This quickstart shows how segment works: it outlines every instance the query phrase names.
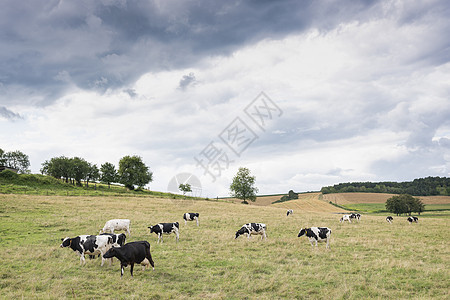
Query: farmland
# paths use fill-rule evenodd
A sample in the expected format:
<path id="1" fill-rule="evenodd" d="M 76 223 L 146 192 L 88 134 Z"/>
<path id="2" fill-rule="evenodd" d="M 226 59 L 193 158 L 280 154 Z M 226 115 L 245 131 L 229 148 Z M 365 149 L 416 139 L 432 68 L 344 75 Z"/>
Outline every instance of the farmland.
<path id="1" fill-rule="evenodd" d="M 387 224 L 382 216 L 364 216 L 360 223 L 340 224 L 335 212 L 317 212 L 295 210 L 294 216 L 286 217 L 283 205 L 259 206 L 221 202 L 141 197 L 77 197 L 26 195 L 0 195 L 0 242 L 2 265 L 0 272 L 0 298 L 144 298 L 148 299 L 185 298 L 270 299 L 274 298 L 349 299 L 372 298 L 448 298 L 449 267 L 448 230 L 450 219 L 446 217 L 421 218 L 419 224 L 410 225 L 396 217 L 392 225 Z M 156 271 L 135 268 L 135 278 L 130 278 L 129 267 L 121 280 L 118 261 L 100 268 L 100 259 L 87 260 L 86 265 L 80 266 L 78 256 L 69 249 L 59 247 L 61 237 L 83 234 L 96 234 L 105 221 L 112 218 L 130 218 L 132 222 L 132 235 L 129 241 L 149 240 Z M 306 238 L 297 238 L 298 229 L 305 226 L 328 226 L 333 230 L 330 250 L 326 250 L 324 244 L 313 250 Z M 147 226 L 162 222 L 180 221 L 180 242 L 176 244 L 173 236 L 166 236 L 163 244 L 156 244 L 156 236 L 149 236 Z M 262 242 L 259 237 L 234 239 L 234 232 L 246 222 L 264 222 L 268 228 L 268 239 Z M 200 212 L 200 228 L 193 223 L 183 224 L 182 213 L 190 211 Z"/>

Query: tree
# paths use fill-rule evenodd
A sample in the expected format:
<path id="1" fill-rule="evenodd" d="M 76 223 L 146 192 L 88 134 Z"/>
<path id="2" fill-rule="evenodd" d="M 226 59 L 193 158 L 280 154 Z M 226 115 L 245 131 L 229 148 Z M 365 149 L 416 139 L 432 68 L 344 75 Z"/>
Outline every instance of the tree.
<path id="1" fill-rule="evenodd" d="M 153 180 L 153 173 L 149 171 L 149 169 L 143 162 L 141 157 L 134 155 L 136 156 L 126 156 L 122 158 L 119 162 L 119 168 L 118 172 L 119 182 L 125 185 L 128 189 L 133 190 L 135 185 L 141 188 Z"/>
<path id="2" fill-rule="evenodd" d="M 107 162 L 103 164 L 102 164 L 100 169 L 101 173 L 101 174 L 100 180 L 103 182 L 108 184 L 108 188 L 110 188 L 110 184 L 113 182 L 116 182 L 117 178 L 117 172 L 114 165 L 111 163 Z"/>
<path id="3" fill-rule="evenodd" d="M 89 171 L 89 164 L 85 159 L 77 157 L 75 157 L 71 159 L 73 168 L 72 169 L 72 177 L 76 182 L 77 186 L 82 186 L 81 180 L 86 178 L 87 175 Z"/>
<path id="4" fill-rule="evenodd" d="M 258 188 L 254 187 L 255 181 L 255 176 L 250 176 L 250 171 L 248 168 L 240 167 L 237 173 L 234 177 L 232 182 L 230 186 L 230 194 L 234 197 L 243 200 L 241 203 L 248 204 L 247 199 L 253 202 L 256 201 L 256 193 L 258 192 Z"/>
<path id="5" fill-rule="evenodd" d="M 16 150 L 17 151 L 8 152 L 3 154 L 2 156 L 2 160 L 4 160 L 5 164 L 6 165 L 12 168 L 17 169 L 19 173 L 29 173 L 30 171 L 29 169 L 30 165 L 29 156 L 20 151 Z"/>
<path id="6" fill-rule="evenodd" d="M 183 193 L 186 199 L 186 193 L 188 192 L 192 192 L 191 185 L 188 183 L 184 184 L 180 184 L 179 187 L 179 188 Z"/>
<path id="7" fill-rule="evenodd" d="M 86 181 L 86 187 L 88 188 L 89 181 L 94 181 L 99 179 L 100 175 L 99 170 L 96 164 L 94 164 L 88 163 L 88 167 L 85 179 Z"/>
<path id="8" fill-rule="evenodd" d="M 73 163 L 72 159 L 64 156 L 56 157 L 50 159 L 50 161 L 46 161 L 42 164 L 41 173 L 60 179 L 63 178 L 67 184 L 72 177 L 73 171 Z"/>
<path id="9" fill-rule="evenodd" d="M 397 195 L 387 199 L 385 206 L 387 210 L 391 212 L 396 214 L 397 216 L 401 214 L 407 214 L 411 215 L 412 212 L 418 212 L 419 214 L 423 211 L 425 206 L 420 199 L 414 197 L 408 194 L 403 194 L 401 195 Z"/>

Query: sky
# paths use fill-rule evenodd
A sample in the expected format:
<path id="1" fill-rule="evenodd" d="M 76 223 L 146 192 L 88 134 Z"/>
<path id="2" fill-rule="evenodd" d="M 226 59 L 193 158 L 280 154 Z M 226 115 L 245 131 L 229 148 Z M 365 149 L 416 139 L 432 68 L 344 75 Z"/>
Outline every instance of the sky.
<path id="1" fill-rule="evenodd" d="M 260 194 L 312 191 L 341 182 L 382 181 L 406 181 L 429 176 L 450 176 L 450 17 L 450 3 L 446 1 L 331 1 L 170 1 L 130 1 L 124 0 L 68 1 L 42 0 L 30 1 L 0 0 L 0 148 L 6 151 L 20 150 L 30 157 L 31 173 L 39 173 L 43 162 L 57 156 L 80 157 L 99 166 L 107 161 L 117 165 L 125 155 L 139 155 L 153 173 L 154 180 L 146 187 L 159 191 L 172 191 L 181 182 L 193 183 L 196 195 L 206 197 L 229 196 L 229 185 L 240 167 L 247 167 L 255 178 Z"/>

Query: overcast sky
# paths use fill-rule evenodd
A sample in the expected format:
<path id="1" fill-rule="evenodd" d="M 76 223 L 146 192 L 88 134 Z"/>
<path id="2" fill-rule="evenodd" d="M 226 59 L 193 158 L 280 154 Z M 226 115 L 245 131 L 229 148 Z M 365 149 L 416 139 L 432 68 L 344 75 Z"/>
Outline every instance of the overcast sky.
<path id="1" fill-rule="evenodd" d="M 171 1 L 137 1 L 115 0 L 89 1 L 32 1 L 0 0 L 0 148 L 6 151 L 19 150 L 29 155 L 32 173 L 39 173 L 42 162 L 56 156 L 81 157 L 99 166 L 106 161 L 117 165 L 124 155 L 140 155 L 154 174 L 154 180 L 149 186 L 152 190 L 167 191 L 174 176 L 185 173 L 198 177 L 204 197 L 229 196 L 229 184 L 239 167 L 248 167 L 256 178 L 256 185 L 262 194 L 317 190 L 323 186 L 352 181 L 405 181 L 428 176 L 450 176 L 450 3 L 446 1 Z"/>

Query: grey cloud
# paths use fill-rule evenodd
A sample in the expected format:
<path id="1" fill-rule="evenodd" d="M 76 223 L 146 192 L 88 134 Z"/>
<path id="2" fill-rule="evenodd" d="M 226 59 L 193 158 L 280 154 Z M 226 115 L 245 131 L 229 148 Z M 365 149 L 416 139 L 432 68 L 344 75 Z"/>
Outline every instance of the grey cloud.
<path id="1" fill-rule="evenodd" d="M 238 47 L 267 38 L 278 38 L 313 27 L 326 30 L 340 23 L 364 17 L 364 11 L 372 9 L 373 1 L 336 1 L 323 5 L 315 1 L 187 1 L 183 2 L 129 1 L 37 1 L 27 2 L 10 0 L 3 4 L 0 14 L 0 36 L 3 42 L 0 46 L 0 81 L 7 94 L 13 90 L 18 93 L 13 101 L 8 97 L 0 100 L 6 103 L 14 101 L 28 102 L 30 94 L 41 97 L 39 101 L 34 100 L 33 104 L 46 105 L 73 85 L 81 88 L 102 91 L 111 88 L 126 86 L 144 73 L 163 69 L 186 68 L 204 57 L 229 54 Z M 70 79 L 70 83 L 65 81 L 60 79 Z"/>
<path id="2" fill-rule="evenodd" d="M 9 120 L 23 119 L 23 117 L 19 114 L 12 111 L 3 106 L 1 106 L 0 109 L 0 117 L 2 117 Z"/>
<path id="3" fill-rule="evenodd" d="M 185 89 L 190 85 L 194 84 L 196 80 L 194 73 L 193 74 L 192 72 L 187 75 L 184 75 L 180 81 L 179 84 L 179 88 L 181 89 Z"/>

